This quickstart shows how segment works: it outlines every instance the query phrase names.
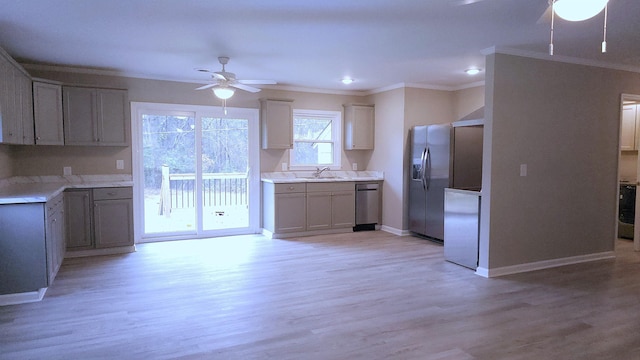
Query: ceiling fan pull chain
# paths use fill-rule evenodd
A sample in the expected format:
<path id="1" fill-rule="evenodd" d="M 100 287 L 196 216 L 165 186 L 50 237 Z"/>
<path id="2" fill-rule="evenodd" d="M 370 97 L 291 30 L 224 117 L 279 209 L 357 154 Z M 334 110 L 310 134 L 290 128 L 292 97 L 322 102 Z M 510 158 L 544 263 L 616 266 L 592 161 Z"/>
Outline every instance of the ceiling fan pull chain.
<path id="1" fill-rule="evenodd" d="M 228 100 L 224 99 L 223 100 L 223 109 L 224 115 L 227 115 L 227 108 L 226 101 Z"/>
<path id="2" fill-rule="evenodd" d="M 554 55 L 553 39 L 554 33 L 554 20 L 555 16 L 554 4 L 556 0 L 550 0 L 551 4 L 551 23 L 550 38 L 549 51 L 549 55 Z"/>
<path id="3" fill-rule="evenodd" d="M 606 54 L 607 50 L 606 36 L 607 30 L 607 18 L 608 2 L 605 6 L 604 11 L 604 29 L 603 34 L 604 32 L 602 45 L 601 48 L 601 52 Z"/>

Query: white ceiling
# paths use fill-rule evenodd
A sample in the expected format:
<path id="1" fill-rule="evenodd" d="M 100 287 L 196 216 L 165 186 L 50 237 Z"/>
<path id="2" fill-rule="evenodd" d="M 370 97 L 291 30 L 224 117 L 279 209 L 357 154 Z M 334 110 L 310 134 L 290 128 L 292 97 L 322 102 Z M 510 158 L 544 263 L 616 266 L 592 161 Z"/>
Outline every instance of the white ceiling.
<path id="1" fill-rule="evenodd" d="M 467 4 L 465 0 L 108 0 L 101 1 L 72 0 L 13 0 L 4 2 L 0 10 L 0 46 L 21 62 L 114 70 L 122 75 L 196 82 L 206 82 L 208 76 L 193 69 L 202 67 L 219 71 L 218 56 L 230 56 L 227 71 L 235 72 L 240 79 L 269 79 L 277 81 L 279 86 L 343 91 L 348 90 L 369 91 L 403 83 L 446 89 L 462 88 L 484 79 L 484 72 L 473 77 L 462 73 L 465 69 L 476 66 L 485 69 L 483 49 L 494 47 L 546 54 L 549 41 L 549 23 L 536 24 L 538 19 L 548 6 L 547 0 L 484 0 Z M 603 14 L 581 23 L 556 22 L 555 39 L 555 58 L 571 57 L 640 71 L 640 0 L 609 0 L 608 53 L 600 54 L 603 28 Z M 344 76 L 354 77 L 355 82 L 347 87 L 338 81 Z"/>

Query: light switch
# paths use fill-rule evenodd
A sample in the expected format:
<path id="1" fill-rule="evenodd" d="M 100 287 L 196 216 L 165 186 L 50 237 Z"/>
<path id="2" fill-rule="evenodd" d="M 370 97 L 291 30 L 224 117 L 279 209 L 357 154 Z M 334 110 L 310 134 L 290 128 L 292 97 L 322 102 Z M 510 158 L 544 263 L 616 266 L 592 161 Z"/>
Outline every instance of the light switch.
<path id="1" fill-rule="evenodd" d="M 358 165 L 357 163 L 353 163 L 352 165 L 352 169 L 353 171 L 357 171 L 358 169 Z"/>
<path id="2" fill-rule="evenodd" d="M 124 161 L 122 160 L 116 160 L 116 169 L 121 170 L 125 169 L 124 168 Z"/>
<path id="3" fill-rule="evenodd" d="M 520 164 L 520 176 L 522 177 L 526 177 L 527 175 L 527 164 Z"/>
<path id="4" fill-rule="evenodd" d="M 283 171 L 287 171 L 287 163 L 285 162 L 284 161 L 281 165 L 282 172 Z"/>
<path id="5" fill-rule="evenodd" d="M 64 167 L 63 168 L 63 175 L 66 176 L 72 175 L 72 168 L 70 166 L 66 166 Z"/>

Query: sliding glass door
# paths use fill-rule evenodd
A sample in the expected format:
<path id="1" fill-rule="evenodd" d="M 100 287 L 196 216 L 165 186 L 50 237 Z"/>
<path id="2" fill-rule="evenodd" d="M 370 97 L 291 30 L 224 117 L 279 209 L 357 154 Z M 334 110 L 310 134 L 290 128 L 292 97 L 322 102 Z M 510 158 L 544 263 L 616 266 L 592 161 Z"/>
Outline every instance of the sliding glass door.
<path id="1" fill-rule="evenodd" d="M 221 108 L 183 105 L 132 103 L 132 113 L 135 117 L 134 126 L 134 156 L 135 160 L 136 203 L 139 208 L 136 224 L 138 239 L 143 242 L 158 240 L 250 233 L 258 231 L 259 195 L 259 171 L 250 171 L 259 168 L 258 131 L 257 110 L 228 108 L 226 116 Z"/>

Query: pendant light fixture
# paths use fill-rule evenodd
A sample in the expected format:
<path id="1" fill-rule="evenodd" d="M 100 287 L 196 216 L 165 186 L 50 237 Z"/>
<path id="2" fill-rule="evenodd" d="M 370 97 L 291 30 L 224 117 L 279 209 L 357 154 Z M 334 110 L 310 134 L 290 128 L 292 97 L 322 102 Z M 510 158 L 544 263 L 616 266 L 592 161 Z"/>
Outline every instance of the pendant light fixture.
<path id="1" fill-rule="evenodd" d="M 606 40 L 608 0 L 549 0 L 551 9 L 551 28 L 550 33 L 549 56 L 554 54 L 553 42 L 554 34 L 554 23 L 556 14 L 563 19 L 574 22 L 587 20 L 595 16 L 604 10 L 603 41 L 601 45 L 601 53 L 607 53 L 607 47 Z"/>

